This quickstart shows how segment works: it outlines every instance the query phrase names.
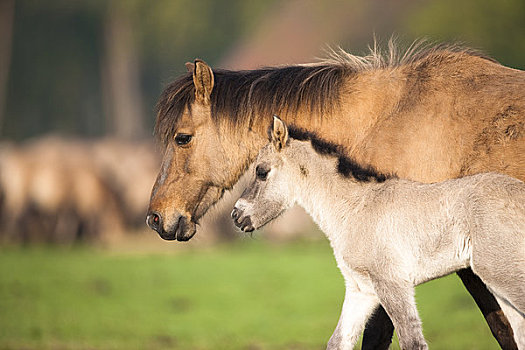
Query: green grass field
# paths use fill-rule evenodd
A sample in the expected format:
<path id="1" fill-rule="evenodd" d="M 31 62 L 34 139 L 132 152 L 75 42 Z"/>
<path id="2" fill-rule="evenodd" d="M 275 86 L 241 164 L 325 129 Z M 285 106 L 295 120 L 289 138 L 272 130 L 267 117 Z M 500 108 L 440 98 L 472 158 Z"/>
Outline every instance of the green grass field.
<path id="1" fill-rule="evenodd" d="M 261 240 L 248 239 L 230 246 L 183 250 L 178 244 L 171 244 L 172 253 L 121 253 L 86 247 L 66 248 L 0 248 L 0 349 L 323 349 L 337 322 L 344 292 L 343 281 L 337 269 L 330 248 L 326 242 L 295 243 L 275 246 Z M 417 297 L 426 337 L 431 349 L 496 349 L 497 345 L 473 303 L 454 275 L 419 287 Z"/>

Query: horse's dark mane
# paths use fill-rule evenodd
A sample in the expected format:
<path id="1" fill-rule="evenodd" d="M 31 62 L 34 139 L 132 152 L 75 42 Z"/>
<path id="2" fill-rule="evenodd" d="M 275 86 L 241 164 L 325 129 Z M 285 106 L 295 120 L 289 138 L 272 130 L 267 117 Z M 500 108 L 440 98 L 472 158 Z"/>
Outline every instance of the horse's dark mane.
<path id="1" fill-rule="evenodd" d="M 425 46 L 422 42 L 412 45 L 403 55 L 399 55 L 397 47 L 391 42 L 386 53 L 375 47 L 370 50 L 370 54 L 364 57 L 352 55 L 342 50 L 333 50 L 327 59 L 317 64 L 274 67 L 251 70 L 234 71 L 218 69 L 213 70 L 215 83 L 211 96 L 212 117 L 216 122 L 224 120 L 236 128 L 251 127 L 259 121 L 266 120 L 265 116 L 276 114 L 297 113 L 300 109 L 307 112 L 314 118 L 322 118 L 337 110 L 340 104 L 340 95 L 346 78 L 358 72 L 377 69 L 392 68 L 406 64 L 422 65 L 424 67 L 430 67 L 446 60 L 466 56 L 477 56 L 489 59 L 473 50 L 454 45 Z M 179 120 L 186 109 L 190 110 L 195 98 L 194 86 L 191 73 L 187 73 L 167 86 L 161 96 L 157 105 L 157 114 L 155 133 L 165 145 L 173 137 Z"/>
<path id="2" fill-rule="evenodd" d="M 337 172 L 346 177 L 351 177 L 360 182 L 371 182 L 369 181 L 383 182 L 389 178 L 394 178 L 395 176 L 391 174 L 383 174 L 379 172 L 371 166 L 364 166 L 360 165 L 354 160 L 345 155 L 343 147 L 320 138 L 316 133 L 292 125 L 288 125 L 289 137 L 300 141 L 309 141 L 316 152 L 323 155 L 327 155 L 337 157 L 338 161 L 337 166 Z M 271 126 L 269 132 L 269 137 L 271 140 Z"/>
<path id="3" fill-rule="evenodd" d="M 216 121 L 220 118 L 227 118 L 235 127 L 246 126 L 250 127 L 256 122 L 255 118 L 271 115 L 277 111 L 295 113 L 301 108 L 305 108 L 312 114 L 321 115 L 331 112 L 339 103 L 340 91 L 344 81 L 344 77 L 353 73 L 351 69 L 340 64 L 319 64 L 321 65 L 303 66 L 299 65 L 265 68 L 254 70 L 233 71 L 219 69 L 213 70 L 215 83 L 211 96 L 212 118 Z M 192 74 L 188 73 L 175 81 L 168 86 L 160 97 L 157 107 L 157 120 L 154 132 L 165 142 L 172 138 L 177 122 L 186 108 L 190 108 L 195 96 Z"/>

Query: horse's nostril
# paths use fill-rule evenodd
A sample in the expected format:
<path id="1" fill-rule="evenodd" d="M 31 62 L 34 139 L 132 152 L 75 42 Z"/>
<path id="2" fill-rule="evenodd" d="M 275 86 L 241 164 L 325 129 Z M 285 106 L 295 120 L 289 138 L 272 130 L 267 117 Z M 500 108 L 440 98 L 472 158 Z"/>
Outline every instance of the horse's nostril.
<path id="1" fill-rule="evenodd" d="M 154 212 L 150 213 L 149 213 L 146 220 L 147 225 L 152 229 L 160 233 L 160 231 L 162 228 L 162 218 L 158 213 Z"/>

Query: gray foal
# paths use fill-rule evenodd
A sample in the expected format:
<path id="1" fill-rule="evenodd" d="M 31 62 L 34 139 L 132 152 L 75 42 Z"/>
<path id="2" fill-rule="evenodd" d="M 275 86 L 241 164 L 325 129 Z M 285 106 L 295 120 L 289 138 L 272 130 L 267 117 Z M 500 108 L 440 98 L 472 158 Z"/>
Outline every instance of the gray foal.
<path id="1" fill-rule="evenodd" d="M 263 226 L 297 203 L 309 213 L 329 239 L 339 268 L 344 276 L 346 289 L 342 312 L 336 328 L 328 343 L 328 349 L 352 349 L 374 309 L 381 304 L 390 316 L 398 333 L 401 349 L 427 349 L 414 297 L 414 286 L 469 266 L 486 284 L 513 319 L 524 325 L 525 315 L 525 183 L 508 176 L 492 173 L 480 174 L 433 184 L 418 183 L 377 173 L 374 169 L 360 166 L 340 152 L 338 146 L 325 142 L 312 133 L 286 126 L 281 120 L 275 117 L 269 134 L 270 142 L 257 156 L 255 177 L 236 204 L 232 214 L 236 224 L 244 231 L 251 231 Z M 525 336 L 524 326 L 515 331 L 517 338 Z"/>

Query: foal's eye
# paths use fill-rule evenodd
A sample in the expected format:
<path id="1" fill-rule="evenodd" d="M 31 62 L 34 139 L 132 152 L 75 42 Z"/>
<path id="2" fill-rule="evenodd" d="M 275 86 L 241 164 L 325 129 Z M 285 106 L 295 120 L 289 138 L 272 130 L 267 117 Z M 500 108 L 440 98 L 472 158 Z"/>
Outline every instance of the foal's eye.
<path id="1" fill-rule="evenodd" d="M 180 146 L 188 144 L 192 139 L 192 135 L 186 134 L 178 134 L 175 136 L 175 140 L 176 144 Z"/>
<path id="2" fill-rule="evenodd" d="M 270 169 L 259 166 L 257 166 L 256 169 L 256 175 L 258 179 L 262 180 L 266 180 L 268 173 Z"/>

